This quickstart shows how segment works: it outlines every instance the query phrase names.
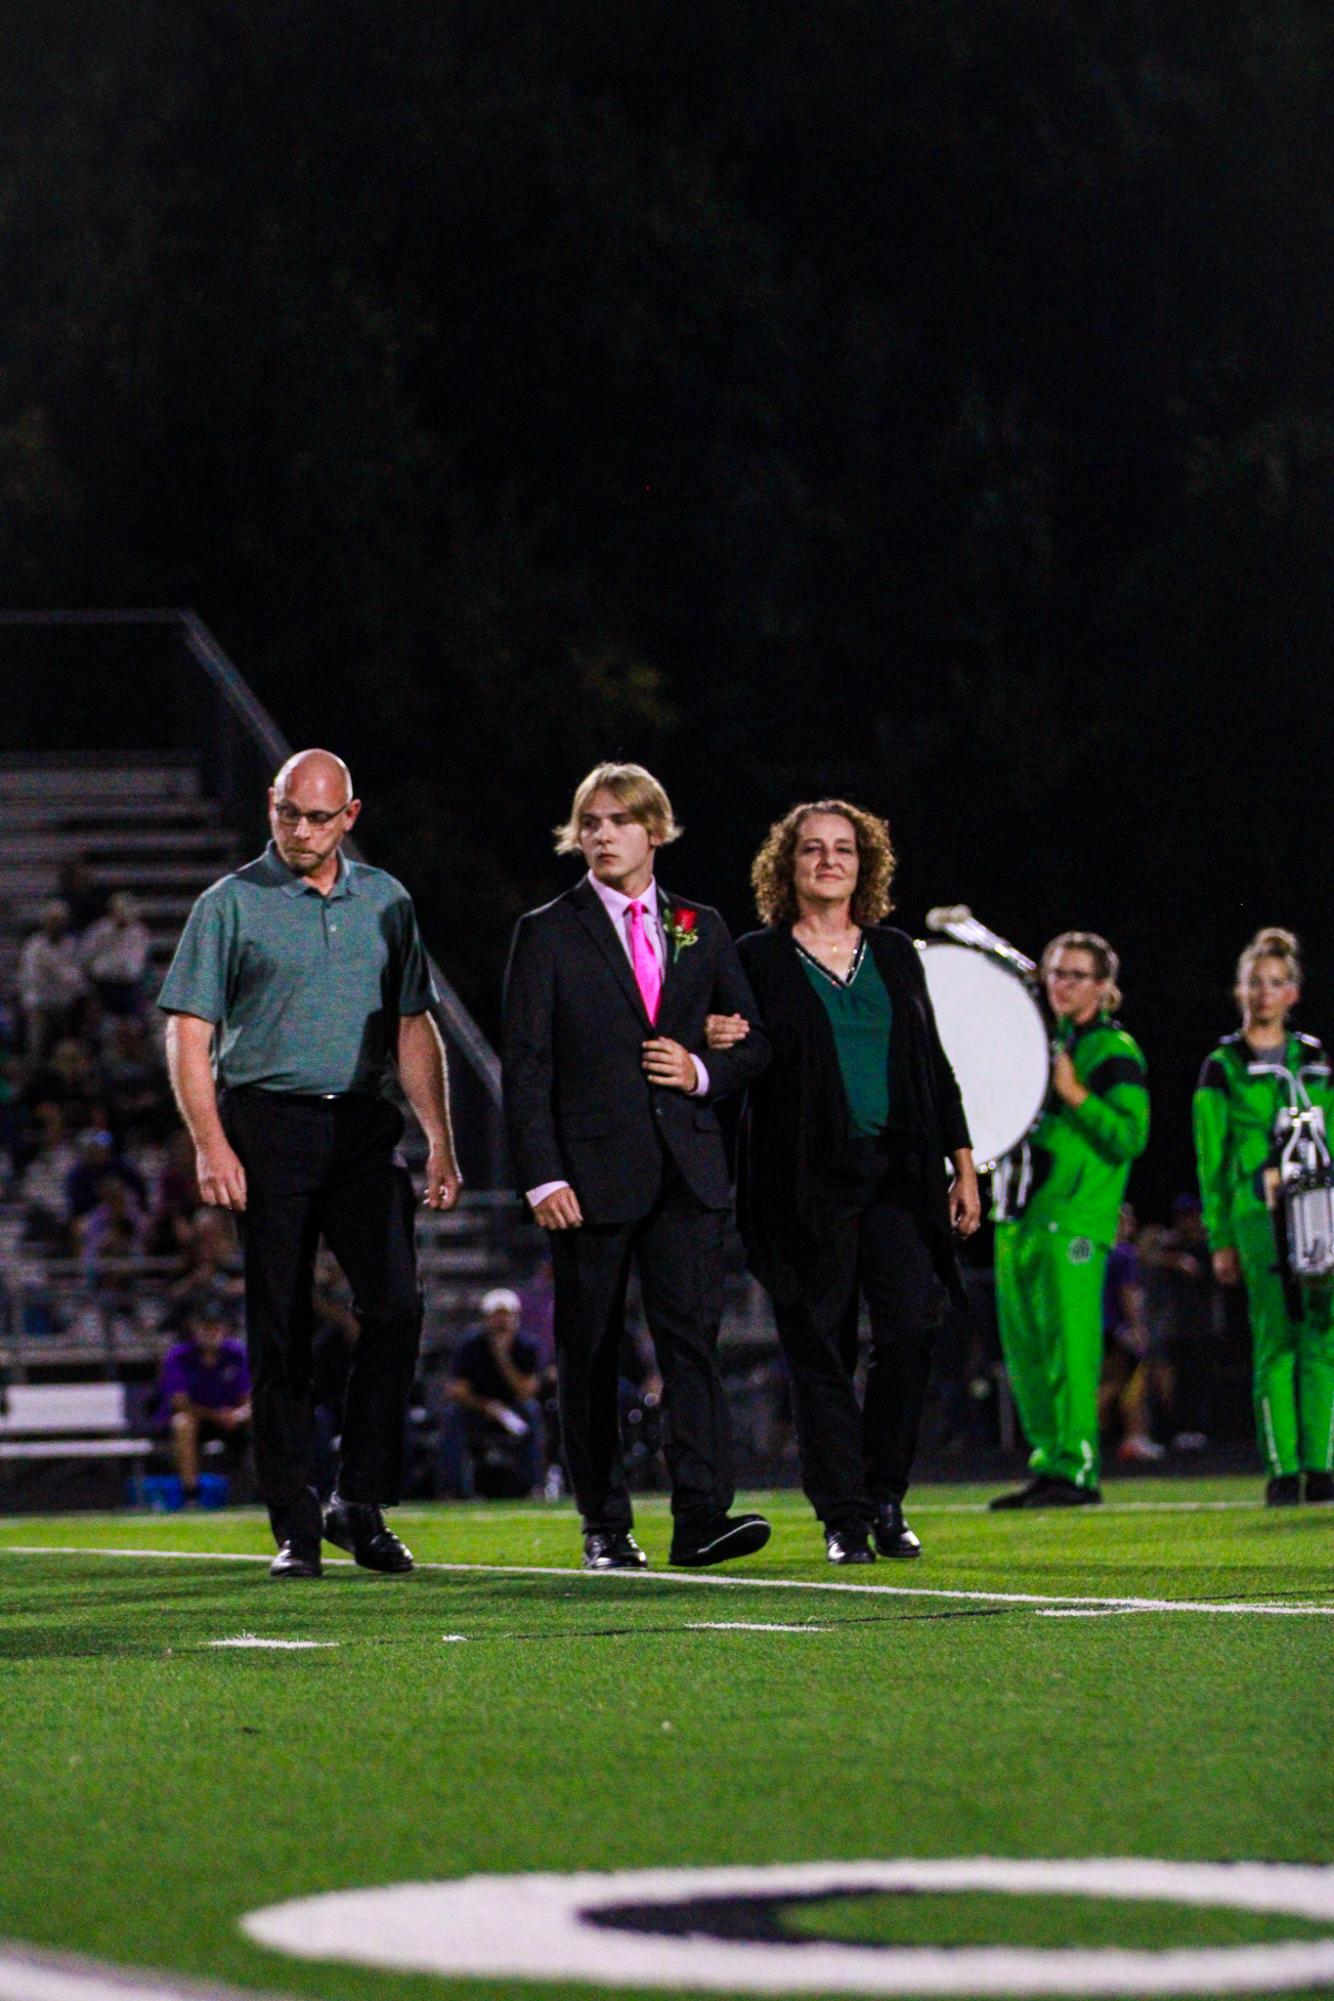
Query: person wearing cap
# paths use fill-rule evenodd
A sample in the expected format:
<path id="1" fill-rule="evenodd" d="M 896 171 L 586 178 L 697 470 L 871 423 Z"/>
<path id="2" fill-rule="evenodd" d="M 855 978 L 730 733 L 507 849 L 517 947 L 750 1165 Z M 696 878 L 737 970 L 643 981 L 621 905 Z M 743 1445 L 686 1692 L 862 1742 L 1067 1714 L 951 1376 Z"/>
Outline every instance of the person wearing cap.
<path id="1" fill-rule="evenodd" d="M 222 1442 L 228 1462 L 234 1466 L 242 1457 L 250 1432 L 250 1379 L 244 1344 L 235 1337 L 231 1304 L 221 1291 L 205 1290 L 192 1298 L 187 1313 L 185 1338 L 170 1348 L 163 1360 L 159 1382 L 159 1406 L 168 1417 L 173 1456 L 187 1506 L 198 1499 L 202 1446 L 212 1438 Z"/>
<path id="2" fill-rule="evenodd" d="M 287 759 L 269 791 L 270 844 L 261 857 L 210 887 L 193 908 L 157 1002 L 167 1016 L 167 1055 L 176 1100 L 194 1140 L 202 1201 L 234 1212 L 242 1238 L 257 1477 L 279 1548 L 270 1575 L 286 1579 L 321 1575 L 321 1537 L 349 1550 L 363 1567 L 393 1573 L 412 1569 L 412 1556 L 386 1524 L 382 1510 L 401 1495 L 405 1424 L 421 1333 L 411 1180 L 397 1152 L 405 1121 L 389 1095 L 394 1070 L 428 1142 L 425 1201 L 432 1209 L 453 1209 L 461 1192 L 448 1107 L 443 1047 L 429 1011 L 434 991 L 410 896 L 394 878 L 340 853 L 360 810 L 346 765 L 329 752 L 311 749 Z M 322 1513 L 315 1481 L 316 1437 L 311 1374 L 313 1265 L 323 1235 L 350 1282 L 361 1329 L 348 1374 L 337 1488 Z"/>
<path id="3" fill-rule="evenodd" d="M 521 1303 L 516 1291 L 502 1287 L 489 1290 L 481 1299 L 482 1325 L 464 1337 L 456 1350 L 445 1389 L 447 1405 L 441 1441 L 441 1470 L 446 1490 L 466 1499 L 477 1484 L 485 1491 L 487 1466 L 502 1468 L 502 1484 L 525 1494 L 540 1492 L 544 1476 L 543 1429 L 537 1394 L 540 1370 L 537 1347 L 520 1333 Z"/>

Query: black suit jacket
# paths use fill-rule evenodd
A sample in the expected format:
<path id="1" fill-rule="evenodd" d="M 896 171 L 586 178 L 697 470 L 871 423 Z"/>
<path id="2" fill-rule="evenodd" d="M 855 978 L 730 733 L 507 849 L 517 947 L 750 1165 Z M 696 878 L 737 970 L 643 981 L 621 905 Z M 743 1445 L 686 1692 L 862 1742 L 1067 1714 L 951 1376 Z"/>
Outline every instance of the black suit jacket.
<path id="1" fill-rule="evenodd" d="M 697 1199 L 710 1210 L 730 1205 L 729 1175 L 714 1102 L 760 1075 L 769 1060 L 769 1044 L 728 930 L 716 911 L 658 890 L 661 912 L 695 910 L 694 942 L 678 949 L 668 934 L 666 971 L 656 1026 L 647 1020 L 628 956 L 600 899 L 586 880 L 553 902 L 522 917 L 515 930 L 505 982 L 502 1047 L 506 1123 L 519 1193 L 554 1180 L 570 1182 L 590 1223 L 625 1222 L 647 1213 L 661 1185 L 663 1144 Z M 668 1036 L 702 1058 L 710 1076 L 705 1098 L 650 1085 L 642 1069 L 642 1042 L 653 1034 Z M 741 1013 L 752 1023 L 749 1037 L 729 1051 L 709 1052 L 704 1041 L 708 1013 Z"/>

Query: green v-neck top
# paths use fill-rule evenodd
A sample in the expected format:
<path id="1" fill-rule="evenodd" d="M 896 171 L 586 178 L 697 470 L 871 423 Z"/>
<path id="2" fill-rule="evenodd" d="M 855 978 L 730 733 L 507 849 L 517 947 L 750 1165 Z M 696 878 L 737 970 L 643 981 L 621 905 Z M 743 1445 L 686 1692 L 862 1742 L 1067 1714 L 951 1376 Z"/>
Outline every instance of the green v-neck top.
<path id="1" fill-rule="evenodd" d="M 829 1017 L 850 1111 L 850 1133 L 853 1138 L 872 1138 L 883 1131 L 889 1119 L 890 1044 L 893 1026 L 893 1003 L 863 932 L 848 978 L 843 982 L 797 943 L 801 965 Z"/>

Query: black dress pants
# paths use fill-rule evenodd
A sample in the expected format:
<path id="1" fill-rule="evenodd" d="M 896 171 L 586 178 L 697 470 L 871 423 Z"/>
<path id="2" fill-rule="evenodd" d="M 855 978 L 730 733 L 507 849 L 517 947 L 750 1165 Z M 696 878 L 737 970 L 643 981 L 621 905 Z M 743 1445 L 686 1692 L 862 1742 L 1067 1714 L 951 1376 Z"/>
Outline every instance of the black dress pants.
<path id="1" fill-rule="evenodd" d="M 798 1299 L 774 1308 L 780 1342 L 790 1374 L 804 1491 L 827 1530 L 870 1525 L 878 1502 L 902 1499 L 907 1489 L 921 1422 L 934 1336 L 948 1313 L 949 1297 L 933 1263 L 921 1197 L 913 1177 L 869 1141 L 855 1142 L 829 1182 L 830 1228 L 801 1271 Z M 858 1404 L 854 1379 L 858 1356 L 859 1293 L 865 1294 L 872 1342 L 863 1407 Z"/>
<path id="2" fill-rule="evenodd" d="M 394 1152 L 403 1131 L 403 1116 L 386 1100 L 354 1094 L 331 1099 L 287 1096 L 257 1089 L 225 1091 L 220 1110 L 225 1131 L 247 1174 L 247 1208 L 236 1216 L 243 1249 L 256 1470 L 262 1498 L 281 1513 L 313 1485 L 316 1443 L 312 1393 L 313 1273 L 321 1234 L 335 1254 L 352 1288 L 360 1330 L 351 1358 L 342 1417 L 339 1493 L 351 1501 L 394 1503 L 400 1496 L 405 1421 L 420 1340 L 421 1310 L 413 1236 L 414 1198 L 410 1177 Z"/>
<path id="3" fill-rule="evenodd" d="M 701 1206 L 674 1168 L 667 1166 L 665 1183 L 649 1213 L 634 1221 L 550 1232 L 555 1294 L 554 1323 L 563 1457 L 586 1533 L 613 1533 L 631 1528 L 632 1508 L 621 1457 L 617 1363 L 624 1329 L 626 1292 L 632 1264 L 638 1268 L 643 1305 L 664 1387 L 664 1452 L 671 1480 L 673 1517 L 702 1523 L 729 1508 L 734 1497 L 729 1415 L 716 1351 L 723 1296 L 724 1216 Z"/>

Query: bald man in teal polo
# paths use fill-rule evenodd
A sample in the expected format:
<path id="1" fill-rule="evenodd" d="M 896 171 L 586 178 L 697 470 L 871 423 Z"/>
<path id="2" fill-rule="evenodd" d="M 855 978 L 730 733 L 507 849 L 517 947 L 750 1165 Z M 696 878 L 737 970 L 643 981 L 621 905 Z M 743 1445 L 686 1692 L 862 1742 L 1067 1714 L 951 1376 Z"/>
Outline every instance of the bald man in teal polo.
<path id="1" fill-rule="evenodd" d="M 178 1105 L 193 1138 L 201 1198 L 235 1213 L 243 1247 L 256 1467 L 279 1549 L 270 1574 L 282 1578 L 319 1576 L 322 1537 L 348 1550 L 367 1568 L 398 1573 L 412 1568 L 412 1556 L 384 1522 L 382 1507 L 399 1499 L 404 1421 L 420 1339 L 411 1182 L 396 1152 L 404 1121 L 389 1095 L 395 1073 L 428 1141 L 425 1201 L 436 1209 L 453 1208 L 461 1188 L 452 1139 L 442 1044 L 428 1009 L 434 996 L 411 899 L 394 877 L 346 857 L 341 848 L 360 811 L 346 764 L 328 751 L 310 749 L 286 761 L 269 792 L 270 843 L 262 856 L 205 890 L 191 912 L 157 1003 L 168 1015 L 166 1052 Z M 352 1285 L 360 1326 L 347 1385 L 337 1489 L 323 1512 L 313 1482 L 315 1436 L 311 1394 L 312 1268 L 323 1235 Z"/>

